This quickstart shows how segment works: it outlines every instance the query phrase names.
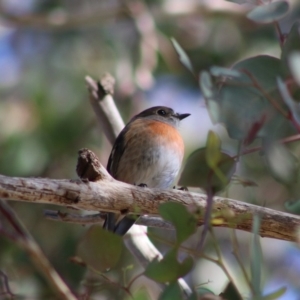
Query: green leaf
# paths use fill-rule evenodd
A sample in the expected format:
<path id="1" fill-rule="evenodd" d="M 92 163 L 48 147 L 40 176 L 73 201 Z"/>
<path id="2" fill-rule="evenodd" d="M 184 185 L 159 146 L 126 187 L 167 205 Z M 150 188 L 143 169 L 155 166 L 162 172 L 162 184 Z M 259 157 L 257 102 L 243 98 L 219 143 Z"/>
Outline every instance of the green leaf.
<path id="1" fill-rule="evenodd" d="M 251 11 L 247 14 L 248 19 L 258 23 L 272 23 L 272 22 L 280 20 L 281 18 L 285 16 L 288 11 L 289 7 L 288 3 L 285 1 L 278 1 L 270 3 L 263 5 L 261 5 L 256 7 Z"/>
<path id="2" fill-rule="evenodd" d="M 163 219 L 172 223 L 176 230 L 177 238 L 177 243 L 180 244 L 190 236 L 196 232 L 197 226 L 197 221 L 194 215 L 191 214 L 184 205 L 174 202 L 167 202 L 169 203 L 164 203 L 159 206 L 159 212 Z"/>
<path id="3" fill-rule="evenodd" d="M 197 295 L 199 296 L 203 296 L 209 294 L 215 295 L 212 291 L 207 288 L 200 287 L 202 288 L 198 288 L 197 291 Z"/>
<path id="4" fill-rule="evenodd" d="M 236 164 L 235 160 L 227 154 L 221 151 L 218 167 L 219 172 L 222 172 L 226 179 L 226 182 L 223 181 L 218 174 L 215 173 L 215 169 L 211 168 L 208 164 L 206 159 L 207 153 L 207 148 L 200 148 L 193 152 L 188 158 L 185 166 L 181 174 L 179 181 L 179 185 L 193 187 L 199 187 L 205 190 L 208 190 L 208 188 L 212 188 L 214 192 L 222 190 L 229 182 L 231 178 L 234 173 Z"/>
<path id="5" fill-rule="evenodd" d="M 164 290 L 159 297 L 159 300 L 181 300 L 183 299 L 181 289 L 179 286 L 180 285 L 176 282 L 172 282 L 174 283 L 169 284 Z"/>
<path id="6" fill-rule="evenodd" d="M 241 73 L 235 70 L 222 67 L 214 66 L 213 65 L 210 69 L 210 73 L 214 76 L 219 77 L 221 76 L 226 77 L 240 77 L 241 75 Z"/>
<path id="7" fill-rule="evenodd" d="M 94 226 L 90 227 L 80 242 L 77 249 L 77 255 L 88 265 L 94 269 L 100 272 L 104 272 L 108 269 L 113 268 L 118 262 L 121 256 L 123 249 L 123 242 L 121 237 L 103 229 L 101 226 Z"/>
<path id="8" fill-rule="evenodd" d="M 174 38 L 171 38 L 171 41 L 179 57 L 180 62 L 190 71 L 193 73 L 193 68 L 191 63 L 190 60 L 185 52 L 182 48 Z"/>
<path id="9" fill-rule="evenodd" d="M 177 259 L 177 248 L 173 248 L 167 253 L 162 260 L 154 260 L 149 263 L 146 269 L 144 274 L 151 279 L 161 283 L 173 282 L 189 273 L 193 267 L 193 259 L 190 257 L 185 258 L 180 264 Z"/>
<path id="10" fill-rule="evenodd" d="M 219 122 L 220 110 L 220 109 L 217 96 L 217 90 L 214 86 L 210 75 L 207 71 L 203 71 L 200 75 L 200 81 L 199 79 L 200 88 L 203 94 L 209 114 L 211 119 L 213 123 L 215 123 Z"/>
<path id="11" fill-rule="evenodd" d="M 190 296 L 186 299 L 189 300 L 198 300 L 198 298 L 199 300 L 198 295 L 196 291 L 193 291 L 191 295 L 188 295 Z"/>
<path id="12" fill-rule="evenodd" d="M 213 171 L 223 184 L 225 187 L 228 183 L 226 175 L 223 174 L 222 170 L 219 169 L 220 160 L 222 155 L 221 150 L 221 141 L 218 136 L 217 134 L 210 130 L 208 134 L 206 145 L 206 160 L 208 165 Z"/>
<path id="13" fill-rule="evenodd" d="M 283 75 L 280 59 L 264 55 L 251 58 L 241 61 L 232 67 L 243 74 L 239 78 L 227 79 L 221 88 L 219 94 L 220 112 L 221 110 L 219 123 L 224 123 L 231 138 L 243 141 L 249 138 L 249 134 L 255 129 L 255 137 L 267 137 L 269 140 L 278 138 L 285 128 L 289 128 L 290 124 L 286 119 L 274 106 L 270 99 L 285 111 L 286 109 L 278 91 L 277 78 L 279 76 L 283 77 Z M 263 92 L 254 86 L 254 82 L 258 83 Z M 257 129 L 255 124 L 259 125 Z M 267 99 L 265 95 L 269 95 Z M 248 75 L 251 74 L 252 78 Z"/>
<path id="14" fill-rule="evenodd" d="M 261 298 L 261 300 L 272 300 L 279 299 L 279 297 L 283 296 L 285 293 L 287 289 L 286 287 L 282 287 L 276 291 Z"/>
<path id="15" fill-rule="evenodd" d="M 300 52 L 292 52 L 289 56 L 288 60 L 289 66 L 290 69 L 293 76 L 293 77 L 298 85 L 299 87 L 300 85 Z"/>
<path id="16" fill-rule="evenodd" d="M 286 76 L 290 76 L 290 69 L 288 68 L 289 64 L 289 57 L 291 53 L 298 51 L 300 51 L 300 31 L 299 33 L 300 26 L 300 22 L 295 22 L 292 27 L 287 37 L 283 46 L 281 57 L 281 61 L 284 72 Z"/>
<path id="17" fill-rule="evenodd" d="M 286 104 L 289 108 L 291 113 L 296 121 L 299 123 L 300 123 L 300 106 L 292 97 L 286 85 L 282 80 L 281 78 L 277 78 L 278 87 L 282 98 Z"/>
<path id="18" fill-rule="evenodd" d="M 253 223 L 252 230 L 253 236 L 251 244 L 251 259 L 250 263 L 251 273 L 251 283 L 255 294 L 252 296 L 260 297 L 261 295 L 261 280 L 262 258 L 262 251 L 260 243 L 260 239 L 259 235 L 261 218 L 257 215 L 254 215 L 253 219 Z"/>
<path id="19" fill-rule="evenodd" d="M 221 296 L 225 299 L 236 300 L 243 300 L 240 296 L 240 295 L 236 289 L 232 282 L 229 282 L 225 289 L 220 295 Z"/>
<path id="20" fill-rule="evenodd" d="M 138 290 L 134 292 L 133 297 L 129 295 L 128 296 L 126 299 L 127 300 L 148 300 L 152 298 L 150 296 L 146 289 L 142 287 Z"/>
<path id="21" fill-rule="evenodd" d="M 285 204 L 284 205 L 286 210 L 291 213 L 296 214 L 300 214 L 300 200 L 296 200 L 298 201 L 291 201 L 285 202 Z"/>
<path id="22" fill-rule="evenodd" d="M 289 184 L 293 183 L 297 181 L 297 174 L 299 166 L 298 160 L 283 144 L 277 143 L 273 143 L 266 146 L 265 149 L 265 158 L 268 166 L 274 178 L 281 182 L 285 184 Z"/>
<path id="23" fill-rule="evenodd" d="M 217 167 L 220 161 L 221 155 L 221 141 L 217 134 L 210 130 L 208 133 L 208 135 L 206 145 L 206 158 L 208 165 L 212 168 L 213 168 Z"/>

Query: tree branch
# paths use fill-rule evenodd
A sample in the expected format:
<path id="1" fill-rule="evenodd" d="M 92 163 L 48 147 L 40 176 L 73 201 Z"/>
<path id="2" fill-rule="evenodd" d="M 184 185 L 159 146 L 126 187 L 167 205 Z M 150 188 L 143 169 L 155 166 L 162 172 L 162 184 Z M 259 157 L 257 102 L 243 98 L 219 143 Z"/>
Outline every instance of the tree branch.
<path id="1" fill-rule="evenodd" d="M 14 200 L 35 203 L 43 203 L 54 204 L 64 206 L 70 206 L 78 209 L 94 211 L 106 211 L 128 213 L 132 213 L 158 215 L 158 208 L 160 204 L 171 201 L 179 202 L 191 208 L 197 206 L 200 210 L 204 210 L 206 206 L 206 195 L 178 190 L 167 190 L 153 189 L 135 186 L 118 181 L 112 178 L 91 151 L 87 150 L 80 150 L 79 166 L 81 158 L 89 153 L 93 158 L 94 171 L 99 173 L 95 182 L 86 181 L 58 180 L 53 180 L 38 178 L 13 178 L 0 175 L 0 198 L 7 200 Z M 216 222 L 219 226 L 240 229 L 246 231 L 251 232 L 252 228 L 252 216 L 255 214 L 260 214 L 262 218 L 260 234 L 263 237 L 267 237 L 290 241 L 296 241 L 296 236 L 295 232 L 300 225 L 300 217 L 290 214 L 226 198 L 214 197 L 214 212 L 219 212 L 221 222 Z M 199 226 L 203 224 L 203 219 L 199 216 L 198 223 Z M 228 219 L 225 215 L 235 215 Z M 233 214 L 228 214 L 229 209 Z"/>
<path id="2" fill-rule="evenodd" d="M 21 247 L 29 256 L 37 268 L 44 277 L 48 283 L 52 286 L 54 290 L 60 299 L 71 300 L 76 300 L 77 298 L 71 291 L 56 271 L 52 266 L 38 245 L 27 231 L 8 204 L 1 200 L 0 201 L 0 213 L 1 217 L 0 226 L 0 231 L 4 233 L 6 237 L 9 237 Z M 7 224 L 4 226 L 5 219 L 7 220 L 9 225 L 13 228 L 13 233 L 9 232 L 8 234 L 5 234 L 8 231 Z"/>
<path id="3" fill-rule="evenodd" d="M 94 81 L 91 77 L 87 76 L 85 78 L 89 92 L 90 102 L 99 122 L 101 127 L 109 141 L 113 144 L 116 138 L 121 131 L 125 125 L 121 117 L 112 97 L 114 89 L 115 80 L 110 74 L 106 73 L 99 82 Z"/>

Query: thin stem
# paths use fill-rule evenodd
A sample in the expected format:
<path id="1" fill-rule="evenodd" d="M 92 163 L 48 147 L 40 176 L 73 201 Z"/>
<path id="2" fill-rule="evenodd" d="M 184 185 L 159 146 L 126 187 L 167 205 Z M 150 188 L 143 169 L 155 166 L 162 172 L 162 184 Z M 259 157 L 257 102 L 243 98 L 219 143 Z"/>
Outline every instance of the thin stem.
<path id="1" fill-rule="evenodd" d="M 290 115 L 290 119 L 291 123 L 292 123 L 299 133 L 300 133 L 300 125 L 297 121 L 292 113 L 288 114 Z"/>
<path id="2" fill-rule="evenodd" d="M 136 280 L 140 277 L 144 275 L 144 273 L 139 273 L 141 274 L 138 274 L 131 279 L 127 286 L 127 289 L 130 290 L 131 286 L 134 282 Z"/>
<path id="3" fill-rule="evenodd" d="M 232 157 L 233 159 L 237 159 L 240 155 L 241 156 L 249 154 L 256 152 L 257 152 L 263 149 L 263 147 L 262 146 L 259 146 L 251 148 L 245 150 L 240 154 L 238 154 Z M 283 144 L 287 144 L 292 142 L 299 141 L 300 139 L 300 134 L 295 135 L 291 136 L 279 140 L 279 143 Z"/>
<path id="4" fill-rule="evenodd" d="M 116 286 L 121 289 L 125 292 L 133 299 L 134 299 L 133 295 L 131 293 L 128 288 L 125 287 L 116 282 L 112 281 L 109 277 L 106 276 L 102 273 L 99 274 L 98 272 L 98 274 L 110 284 Z"/>
<path id="5" fill-rule="evenodd" d="M 233 250 L 232 252 L 234 256 L 235 257 L 237 262 L 241 269 L 244 277 L 253 295 L 254 293 L 254 289 L 251 282 L 246 270 L 244 266 L 238 253 L 239 245 L 236 234 L 236 232 L 233 228 L 233 230 L 231 230 L 232 242 Z"/>
<path id="6" fill-rule="evenodd" d="M 281 29 L 278 22 L 276 20 L 274 23 L 275 29 L 277 33 L 279 38 L 279 43 L 282 51 L 283 47 L 285 41 L 285 37 L 281 30 Z"/>
<path id="7" fill-rule="evenodd" d="M 223 271 L 226 275 L 228 279 L 234 286 L 237 293 L 239 294 L 241 300 L 243 298 L 234 280 L 225 264 L 222 254 L 221 250 L 214 232 L 214 228 L 210 228 L 210 232 L 212 237 L 213 245 L 215 249 L 216 253 L 218 257 L 217 264 Z"/>
<path id="8" fill-rule="evenodd" d="M 201 237 L 198 245 L 197 246 L 197 251 L 201 252 L 201 250 L 204 244 L 207 233 L 209 231 L 210 225 L 211 215 L 213 204 L 213 198 L 214 194 L 211 187 L 210 186 L 207 190 L 206 208 L 204 218 L 204 222 Z"/>
<path id="9" fill-rule="evenodd" d="M 4 272 L 0 270 L 0 277 L 4 278 L 3 279 L 3 283 L 4 289 L 3 293 L 0 293 L 0 297 L 1 299 L 1 295 L 6 296 L 4 297 L 9 296 L 11 300 L 15 298 L 15 296 L 11 291 L 9 285 L 8 277 L 7 276 Z"/>
<path id="10" fill-rule="evenodd" d="M 184 246 L 180 245 L 179 248 L 181 250 L 186 253 L 199 258 L 202 258 L 217 264 L 218 262 L 219 261 L 207 255 L 194 250 Z M 148 236 L 151 236 L 151 238 L 156 240 L 165 245 L 167 245 L 173 247 L 174 245 L 175 244 L 171 242 L 166 240 L 167 239 L 162 239 L 150 233 L 148 233 Z"/>

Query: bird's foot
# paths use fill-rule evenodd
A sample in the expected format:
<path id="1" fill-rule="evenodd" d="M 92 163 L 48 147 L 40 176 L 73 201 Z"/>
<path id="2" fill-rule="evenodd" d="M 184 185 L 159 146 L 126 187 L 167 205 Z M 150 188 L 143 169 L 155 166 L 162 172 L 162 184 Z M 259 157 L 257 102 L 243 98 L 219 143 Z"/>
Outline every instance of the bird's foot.
<path id="1" fill-rule="evenodd" d="M 179 187 L 178 190 L 184 191 L 188 191 L 188 188 L 184 186 L 183 187 Z M 174 186 L 173 189 L 176 189 L 176 186 Z"/>
<path id="2" fill-rule="evenodd" d="M 147 187 L 147 184 L 142 183 L 137 186 L 141 187 Z"/>

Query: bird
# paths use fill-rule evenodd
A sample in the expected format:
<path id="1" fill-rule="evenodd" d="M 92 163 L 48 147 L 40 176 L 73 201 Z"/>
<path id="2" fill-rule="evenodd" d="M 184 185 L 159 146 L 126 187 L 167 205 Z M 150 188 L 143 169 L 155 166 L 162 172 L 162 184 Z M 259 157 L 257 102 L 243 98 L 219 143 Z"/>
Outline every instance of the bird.
<path id="1" fill-rule="evenodd" d="M 166 189 L 171 187 L 181 167 L 184 154 L 184 142 L 178 130 L 180 121 L 191 115 L 188 113 L 177 113 L 171 108 L 163 106 L 156 106 L 147 109 L 134 116 L 128 123 L 120 133 L 115 141 L 108 160 L 107 169 L 111 176 L 117 180 L 130 184 L 155 188 Z M 126 233 L 135 222 L 136 218 L 113 213 L 107 213 L 103 227 L 108 230 L 122 236 Z"/>

